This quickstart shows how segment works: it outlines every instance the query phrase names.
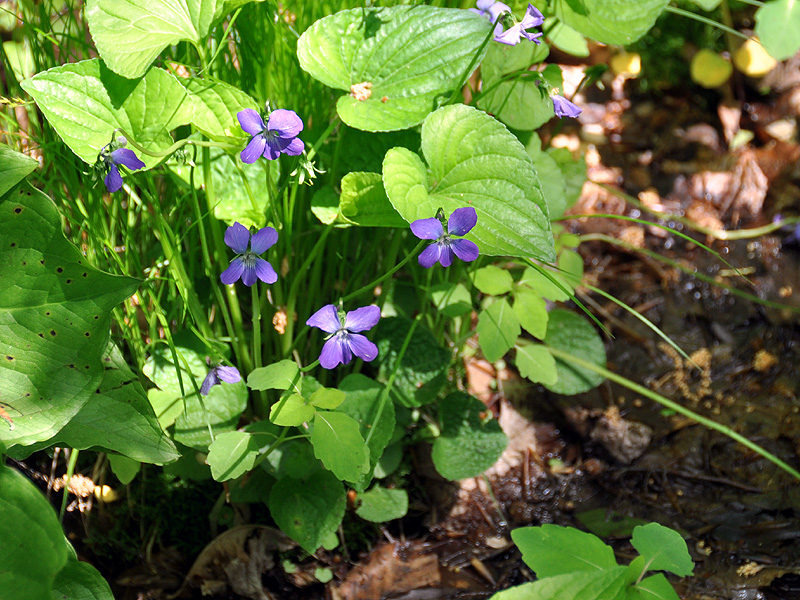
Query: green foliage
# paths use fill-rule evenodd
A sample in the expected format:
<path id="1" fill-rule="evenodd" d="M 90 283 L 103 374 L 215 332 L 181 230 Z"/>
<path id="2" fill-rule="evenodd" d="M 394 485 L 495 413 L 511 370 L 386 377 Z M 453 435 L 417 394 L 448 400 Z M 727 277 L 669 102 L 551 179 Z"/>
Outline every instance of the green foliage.
<path id="1" fill-rule="evenodd" d="M 353 127 L 369 131 L 389 131 L 409 128 L 420 123 L 435 108 L 437 99 L 444 99 L 461 83 L 467 69 L 478 53 L 491 27 L 487 21 L 467 11 L 420 5 L 356 9 L 342 11 L 318 21 L 300 37 L 297 52 L 300 66 L 313 77 L 330 87 L 348 92 L 337 101 L 337 112 L 344 122 Z M 357 97 L 351 86 L 369 84 L 367 98 Z"/>
<path id="2" fill-rule="evenodd" d="M 346 414 L 338 412 L 326 411 L 318 411 L 315 416 L 310 439 L 316 456 L 338 479 L 355 482 L 369 470 L 369 450 L 362 437 L 358 423 Z"/>
<path id="3" fill-rule="evenodd" d="M 447 214 L 468 204 L 478 212 L 477 224 L 467 237 L 476 243 L 484 255 L 530 256 L 546 261 L 554 261 L 553 244 L 546 204 L 532 163 L 523 146 L 503 125 L 485 113 L 464 105 L 454 105 L 441 108 L 427 117 L 422 128 L 422 152 L 430 167 L 430 175 L 418 155 L 402 148 L 395 148 L 386 153 L 383 170 L 384 185 L 392 204 L 406 221 L 432 217 L 441 206 Z"/>
<path id="4" fill-rule="evenodd" d="M 500 427 L 499 423 L 488 414 L 485 405 L 477 399 L 462 392 L 453 392 L 439 403 L 439 416 L 442 432 L 433 444 L 432 459 L 436 469 L 445 479 L 458 480 L 478 476 L 495 463 L 507 446 L 508 439 Z"/>
<path id="5" fill-rule="evenodd" d="M 54 129 L 75 154 L 88 164 L 95 164 L 100 150 L 111 142 L 113 132 L 120 127 L 137 142 L 154 152 L 163 151 L 173 143 L 170 131 L 191 121 L 194 113 L 193 103 L 186 90 L 172 74 L 160 69 L 150 69 L 144 77 L 135 80 L 127 79 L 112 72 L 98 58 L 49 69 L 22 83 L 22 87 L 32 96 Z M 141 159 L 148 168 L 160 163 L 160 158 L 142 154 Z"/>
<path id="6" fill-rule="evenodd" d="M 255 390 L 265 390 L 270 389 L 287 390 L 298 385 L 300 380 L 300 374 L 298 366 L 294 361 L 286 359 L 267 366 L 258 368 L 254 370 L 248 375 L 247 382 L 247 386 Z"/>
<path id="7" fill-rule="evenodd" d="M 53 201 L 25 182 L 9 190 L 0 200 L 0 262 L 3 266 L 3 285 L 0 289 L 0 334 L 4 342 L 3 359 L 0 365 L 0 397 L 13 424 L 0 426 L 0 444 L 8 448 L 16 444 L 27 445 L 50 439 L 72 419 L 98 390 L 104 376 L 102 359 L 108 340 L 111 309 L 135 291 L 137 282 L 130 278 L 113 276 L 91 267 L 85 257 L 62 235 L 60 218 Z"/>
<path id="8" fill-rule="evenodd" d="M 0 197 L 4 196 L 7 192 L 28 176 L 32 172 L 37 168 L 38 164 L 36 160 L 14 151 L 4 144 L 0 144 Z"/>
<path id="9" fill-rule="evenodd" d="M 526 344 L 518 347 L 516 355 L 516 366 L 522 376 L 535 383 L 541 383 L 549 387 L 555 385 L 558 380 L 558 374 L 555 361 L 545 346 L 538 344 Z"/>
<path id="10" fill-rule="evenodd" d="M 168 46 L 185 39 L 197 45 L 204 42 L 214 24 L 232 9 L 253 0 L 187 0 L 177 3 L 166 0 L 88 0 L 86 8 L 86 16 L 94 42 L 101 56 L 113 71 L 124 77 L 135 78 L 142 76 L 153 61 Z"/>
<path id="11" fill-rule="evenodd" d="M 681 576 L 692 574 L 692 562 L 685 543 L 678 533 L 655 523 L 634 528 L 634 546 L 642 554 L 626 567 L 618 565 L 612 549 L 595 536 L 573 528 L 550 525 L 512 530 L 512 538 L 522 553 L 523 561 L 536 573 L 538 580 L 495 594 L 492 600 L 629 600 L 649 598 L 664 600 L 677 600 L 677 595 L 662 573 L 642 578 L 647 570 L 665 570 Z"/>
<path id="12" fill-rule="evenodd" d="M 517 315 L 505 298 L 500 298 L 495 301 L 486 309 L 480 313 L 476 330 L 481 348 L 486 359 L 490 362 L 495 362 L 502 358 L 514 345 L 521 332 L 520 324 Z"/>
<path id="13" fill-rule="evenodd" d="M 400 216 L 390 203 L 383 186 L 382 176 L 378 173 L 350 172 L 344 176 L 341 182 L 341 193 L 339 199 L 339 212 L 341 220 L 349 224 L 367 227 L 405 227 L 406 223 Z"/>

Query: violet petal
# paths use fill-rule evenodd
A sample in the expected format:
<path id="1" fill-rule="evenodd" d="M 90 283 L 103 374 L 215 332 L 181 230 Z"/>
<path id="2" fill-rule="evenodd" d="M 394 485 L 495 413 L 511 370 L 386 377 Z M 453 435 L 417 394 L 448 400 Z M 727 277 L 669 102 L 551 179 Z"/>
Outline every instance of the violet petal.
<path id="1" fill-rule="evenodd" d="M 421 239 L 426 239 L 435 240 L 440 238 L 444 232 L 441 222 L 437 218 L 433 217 L 431 218 L 421 219 L 413 221 L 410 225 L 410 227 L 415 236 Z"/>
<path id="2" fill-rule="evenodd" d="M 329 304 L 320 309 L 306 321 L 306 325 L 319 328 L 328 333 L 333 333 L 337 331 L 341 328 L 341 325 L 336 308 L 333 304 Z"/>
<path id="3" fill-rule="evenodd" d="M 250 238 L 250 233 L 248 229 L 238 222 L 236 222 L 225 230 L 224 241 L 229 248 L 238 254 L 241 254 L 247 251 Z"/>
<path id="4" fill-rule="evenodd" d="M 250 239 L 250 250 L 255 254 L 261 254 L 274 245 L 278 238 L 278 233 L 273 227 L 265 227 L 256 232 Z"/>
<path id="5" fill-rule="evenodd" d="M 277 280 L 277 274 L 271 264 L 267 261 L 261 258 L 256 258 L 254 270 L 258 279 L 267 284 L 274 284 Z"/>
<path id="6" fill-rule="evenodd" d="M 380 307 L 371 305 L 347 312 L 345 322 L 345 328 L 351 332 L 359 332 L 369 330 L 377 324 L 380 318 Z"/>
<path id="7" fill-rule="evenodd" d="M 374 360 L 378 354 L 378 349 L 376 345 L 363 335 L 359 334 L 350 334 L 347 339 L 348 345 L 352 352 L 356 356 L 367 362 Z"/>
<path id="8" fill-rule="evenodd" d="M 463 207 L 453 211 L 448 220 L 448 233 L 454 235 L 462 236 L 467 234 L 473 228 L 477 222 L 477 215 L 476 210 L 472 207 Z"/>
<path id="9" fill-rule="evenodd" d="M 466 262 L 474 261 L 479 255 L 479 249 L 477 245 L 470 240 L 462 239 L 452 240 L 450 246 L 457 257 Z"/>
<path id="10" fill-rule="evenodd" d="M 237 117 L 242 128 L 246 132 L 254 136 L 261 133 L 265 127 L 263 120 L 259 113 L 253 109 L 248 108 L 238 112 Z"/>
<path id="11" fill-rule="evenodd" d="M 320 365 L 326 369 L 333 369 L 339 364 L 344 362 L 343 347 L 343 343 L 336 335 L 327 340 L 324 345 L 320 355 Z"/>
<path id="12" fill-rule="evenodd" d="M 237 258 L 232 261 L 227 269 L 221 274 L 220 278 L 223 284 L 229 285 L 234 283 L 240 279 L 244 271 L 244 266 L 243 261 L 239 258 Z"/>

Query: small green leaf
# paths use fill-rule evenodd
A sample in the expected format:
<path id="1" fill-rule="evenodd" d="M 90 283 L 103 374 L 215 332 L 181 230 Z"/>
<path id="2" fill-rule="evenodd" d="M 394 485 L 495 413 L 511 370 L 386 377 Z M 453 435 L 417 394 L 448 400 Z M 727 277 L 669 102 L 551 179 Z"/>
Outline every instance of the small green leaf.
<path id="1" fill-rule="evenodd" d="M 212 476 L 217 481 L 225 481 L 239 477 L 252 469 L 255 463 L 260 447 L 257 438 L 249 433 L 238 431 L 230 431 L 218 435 L 209 447 L 209 452 L 206 460 L 211 469 Z"/>
<path id="2" fill-rule="evenodd" d="M 277 425 L 285 427 L 294 427 L 311 420 L 314 416 L 315 410 L 313 406 L 309 406 L 301 395 L 296 393 L 284 394 L 279 401 L 272 405 L 270 412 L 270 421 Z"/>
<path id="3" fill-rule="evenodd" d="M 295 439 L 286 441 L 273 450 L 266 458 L 265 470 L 277 479 L 288 477 L 299 479 L 309 476 L 312 472 L 321 468 L 321 463 L 315 459 L 311 443 L 306 439 Z"/>
<path id="4" fill-rule="evenodd" d="M 756 11 L 755 18 L 756 22 L 755 33 L 768 53 L 777 60 L 784 60 L 793 57 L 800 48 L 800 9 L 800 3 L 795 0 L 773 0 L 764 4 Z"/>
<path id="5" fill-rule="evenodd" d="M 282 478 L 276 482 L 270 493 L 268 504 L 272 516 L 279 528 L 293 539 L 309 554 L 313 554 L 323 543 L 326 538 L 335 533 L 341 522 L 345 512 L 346 502 L 345 490 L 342 484 L 330 471 L 316 470 L 306 477 L 296 479 L 289 477 Z"/>
<path id="6" fill-rule="evenodd" d="M 341 193 L 339 201 L 339 209 L 342 219 L 347 223 L 360 226 L 371 227 L 383 227 L 406 228 L 407 224 L 390 203 L 385 191 L 381 174 L 377 173 L 357 172 L 350 172 L 343 177 L 341 183 Z"/>
<path id="7" fill-rule="evenodd" d="M 454 317 L 463 315 L 472 309 L 472 299 L 470 294 L 466 287 L 460 283 L 456 284 L 447 282 L 431 286 L 430 293 L 430 298 L 434 305 L 444 317 Z"/>
<path id="8" fill-rule="evenodd" d="M 461 81 L 462 76 L 475 57 L 479 60 L 485 51 L 482 46 L 491 26 L 487 21 L 469 11 L 418 5 L 345 10 L 317 21 L 298 39 L 297 54 L 301 67 L 313 77 L 330 87 L 349 92 L 338 99 L 337 110 L 344 123 L 356 128 L 371 131 L 389 131 L 409 128 L 419 123 L 435 108 L 437 99 L 445 99 Z M 353 85 L 370 85 L 363 88 L 366 98 L 357 99 L 351 91 Z"/>
<path id="9" fill-rule="evenodd" d="M 62 570 L 57 574 L 52 591 L 52 600 L 60 600 L 64 599 L 75 600 L 114 600 L 110 586 L 100 573 L 90 564 L 74 559 L 70 559 Z"/>
<path id="10" fill-rule="evenodd" d="M 631 544 L 646 560 L 647 570 L 661 570 L 668 571 L 682 577 L 692 575 L 694 564 L 688 552 L 687 545 L 683 538 L 678 532 L 657 523 L 650 523 L 634 529 Z"/>
<path id="11" fill-rule="evenodd" d="M 521 333 L 519 320 L 510 305 L 505 298 L 501 298 L 480 313 L 476 330 L 481 348 L 486 359 L 490 362 L 495 362 L 500 359 L 513 347 Z"/>
<path id="12" fill-rule="evenodd" d="M 0 419 L 0 444 L 8 448 L 16 444 L 27 445 L 50 439 L 73 418 L 95 393 L 104 376 L 103 357 L 109 336 L 111 310 L 135 291 L 138 282 L 130 278 L 110 275 L 91 267 L 82 253 L 65 238 L 61 230 L 61 218 L 53 201 L 24 181 L 0 198 L 0 268 L 3 274 L 0 289 L 0 336 L 3 346 L 0 364 L 0 401 L 13 424 Z"/>
<path id="13" fill-rule="evenodd" d="M 552 29 L 548 37 L 554 46 L 563 51 L 576 57 L 588 57 L 590 53 L 587 42 L 584 36 L 572 28 L 559 21 Z"/>
<path id="14" fill-rule="evenodd" d="M 559 255 L 558 262 L 558 267 L 561 271 L 563 276 L 574 286 L 579 285 L 583 277 L 584 265 L 582 256 L 576 251 L 564 249 Z"/>
<path id="15" fill-rule="evenodd" d="M 547 524 L 536 527 L 526 527 L 513 530 L 511 534 L 512 539 L 522 553 L 523 560 L 536 574 L 539 579 L 547 578 L 587 571 L 600 571 L 612 569 L 617 566 L 613 550 L 594 535 L 569 527 Z"/>
<path id="16" fill-rule="evenodd" d="M 369 470 L 369 450 L 361 435 L 359 426 L 352 418 L 345 414 L 338 412 L 325 412 L 316 412 L 314 419 L 314 427 L 310 437 L 315 456 L 340 480 L 357 482 L 362 475 Z"/>
<path id="17" fill-rule="evenodd" d="M 26 178 L 32 172 L 38 167 L 38 161 L 23 154 L 16 152 L 4 144 L 0 144 L 0 197 Z"/>
<path id="18" fill-rule="evenodd" d="M 154 152 L 161 152 L 174 143 L 169 132 L 179 126 L 190 122 L 193 115 L 193 104 L 185 89 L 172 74 L 157 68 L 150 69 L 143 78 L 135 80 L 126 79 L 108 70 L 98 58 L 52 68 L 22 82 L 21 86 L 31 95 L 57 133 L 76 155 L 90 165 L 95 164 L 101 149 L 110 143 L 115 129 L 122 128 L 139 144 Z M 147 167 L 153 167 L 163 159 L 139 153 L 134 150 Z"/>
<path id="19" fill-rule="evenodd" d="M 553 241 L 546 204 L 531 159 L 519 141 L 497 120 L 474 108 L 463 105 L 445 106 L 429 115 L 422 126 L 422 151 L 430 167 L 430 174 L 418 155 L 404 148 L 393 148 L 387 152 L 383 165 L 383 177 L 386 190 L 392 204 L 407 222 L 433 217 L 441 206 L 448 215 L 458 208 L 471 205 L 477 212 L 477 224 L 466 237 L 476 243 L 483 255 L 527 256 L 551 262 L 555 260 Z"/>
<path id="20" fill-rule="evenodd" d="M 524 287 L 519 287 L 514 293 L 514 300 L 513 309 L 522 327 L 533 336 L 539 339 L 544 339 L 546 333 L 548 320 L 549 316 L 546 307 L 546 303 L 544 299 L 531 289 Z"/>
<path id="21" fill-rule="evenodd" d="M 530 288 L 540 296 L 555 302 L 563 302 L 569 300 L 570 296 L 567 292 L 572 292 L 573 288 L 561 277 L 556 273 L 548 270 L 549 278 L 538 270 L 528 266 L 524 271 L 522 277 L 518 283 L 522 286 L 526 286 Z"/>
<path id="22" fill-rule="evenodd" d="M 182 40 L 187 40 L 196 44 L 205 43 L 214 24 L 230 11 L 252 0 L 184 0 L 177 2 L 166 0 L 88 0 L 85 11 L 92 37 L 100 54 L 112 70 L 128 79 L 141 76 L 165 48 Z"/>
<path id="23" fill-rule="evenodd" d="M 603 342 L 596 330 L 586 319 L 568 310 L 556 309 L 549 312 L 548 330 L 544 340 L 545 344 L 564 351 L 604 367 L 606 362 L 606 356 Z M 603 376 L 557 359 L 558 382 L 546 385 L 553 392 L 565 395 L 573 395 L 585 392 L 597 386 L 605 380 Z"/>
<path id="24" fill-rule="evenodd" d="M 355 510 L 358 516 L 368 521 L 379 523 L 385 522 L 404 517 L 408 510 L 408 495 L 405 490 L 385 488 L 376 485 L 368 491 L 358 496 L 362 504 Z"/>
<path id="25" fill-rule="evenodd" d="M 663 574 L 659 573 L 644 579 L 640 582 L 627 590 L 625 600 L 681 600 L 672 586 Z"/>
<path id="26" fill-rule="evenodd" d="M 572 572 L 540 580 L 509 589 L 494 595 L 491 600 L 619 600 L 625 591 L 626 581 L 626 567 L 617 566 L 605 570 L 590 572 Z"/>
<path id="27" fill-rule="evenodd" d="M 555 361 L 552 356 L 545 347 L 539 344 L 527 344 L 517 349 L 516 360 L 516 365 L 521 375 L 534 383 L 541 383 L 547 385 L 552 385 L 556 383 L 558 378 Z"/>
<path id="28" fill-rule="evenodd" d="M 332 570 L 327 568 L 317 567 L 314 571 L 314 577 L 321 583 L 327 583 L 333 579 L 333 574 Z"/>
<path id="29" fill-rule="evenodd" d="M 125 486 L 134 479 L 141 469 L 141 463 L 122 455 L 114 454 L 109 454 L 108 457 L 112 471 L 120 482 Z"/>
<path id="30" fill-rule="evenodd" d="M 479 400 L 462 392 L 453 392 L 442 400 L 439 405 L 439 418 L 442 429 L 441 436 L 434 442 L 432 454 L 433 463 L 439 474 L 450 480 L 458 480 L 477 476 L 493 465 L 504 451 L 509 441 L 496 419 L 486 417 L 486 406 Z"/>
<path id="31" fill-rule="evenodd" d="M 554 5 L 555 15 L 567 25 L 590 38 L 600 42 L 609 44 L 628 45 L 638 40 L 649 30 L 668 3 L 668 0 L 580 0 L 580 10 L 576 10 L 575 3 L 571 0 L 557 0 Z"/>
<path id="32" fill-rule="evenodd" d="M 333 388 L 320 388 L 311 395 L 309 402 L 311 405 L 319 409 L 324 409 L 333 410 L 340 406 L 346 397 L 345 393 L 339 389 Z"/>
<path id="33" fill-rule="evenodd" d="M 247 377 L 247 386 L 255 390 L 265 390 L 270 389 L 287 390 L 298 385 L 300 381 L 300 374 L 298 366 L 294 361 L 286 359 L 261 368 L 254 369 Z"/>
<path id="34" fill-rule="evenodd" d="M 471 274 L 474 285 L 482 292 L 489 295 L 499 295 L 507 293 L 511 291 L 513 284 L 513 279 L 510 273 L 506 270 L 490 264 L 489 266 L 478 269 Z"/>
<path id="35" fill-rule="evenodd" d="M 68 561 L 68 545 L 54 511 L 50 504 L 34 485 L 16 471 L 0 464 L 0 540 L 0 587 L 4 596 L 16 600 L 42 600 L 51 597 L 51 589 L 57 575 Z"/>

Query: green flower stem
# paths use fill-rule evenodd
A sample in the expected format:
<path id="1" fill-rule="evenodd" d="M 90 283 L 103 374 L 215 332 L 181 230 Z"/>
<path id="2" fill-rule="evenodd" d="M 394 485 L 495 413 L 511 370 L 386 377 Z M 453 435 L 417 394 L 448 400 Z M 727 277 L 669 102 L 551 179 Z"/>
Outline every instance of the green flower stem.
<path id="1" fill-rule="evenodd" d="M 59 513 L 59 520 L 63 525 L 63 519 L 66 509 L 69 493 L 69 483 L 75 471 L 79 454 L 79 450 L 72 448 L 70 452 L 66 475 L 66 481 L 63 489 L 62 500 Z"/>
<path id="2" fill-rule="evenodd" d="M 348 301 L 361 295 L 366 292 L 374 290 L 375 287 L 391 276 L 416 256 L 425 244 L 430 242 L 428 240 L 422 240 L 417 245 L 412 252 L 407 255 L 402 261 L 382 276 L 368 284 L 345 296 L 341 299 L 342 303 L 348 302 Z"/>
<path id="3" fill-rule="evenodd" d="M 749 39 L 750 37 L 734 29 L 707 17 L 673 6 L 668 5 L 664 7 L 664 11 L 695 20 L 719 29 L 731 35 L 736 36 L 745 40 Z"/>
<path id="4" fill-rule="evenodd" d="M 262 330 L 261 307 L 261 299 L 258 290 L 258 281 L 251 288 L 252 312 L 252 346 L 253 368 L 256 369 L 262 367 L 262 347 L 261 336 Z M 255 412 L 258 417 L 265 418 L 268 414 L 268 403 L 266 391 L 261 390 L 256 394 Z"/>
<path id="5" fill-rule="evenodd" d="M 213 65 L 216 59 L 227 44 L 225 43 L 232 28 L 242 9 L 241 7 L 234 11 L 226 26 L 219 44 L 218 44 L 217 48 L 211 58 L 206 62 L 201 70 L 196 75 L 200 76 Z"/>
<path id="6" fill-rule="evenodd" d="M 228 306 L 230 310 L 230 318 L 234 334 L 232 340 L 239 365 L 245 372 L 250 372 L 252 368 L 252 362 L 244 333 L 242 313 L 235 285 L 230 286 L 213 286 L 217 293 L 217 301 L 220 306 Z M 217 265 L 224 265 L 228 262 L 227 253 L 219 221 L 214 217 L 212 208 L 215 203 L 215 190 L 211 170 L 210 148 L 202 148 L 204 185 L 207 205 L 206 209 L 211 218 L 209 220 L 213 245 L 213 258 Z M 222 294 L 224 288 L 227 288 L 227 294 Z M 216 279 L 216 274 L 212 277 Z"/>
<path id="7" fill-rule="evenodd" d="M 553 357 L 603 376 L 612 381 L 648 398 L 660 404 L 665 407 L 685 416 L 708 428 L 719 432 L 736 441 L 770 461 L 795 478 L 800 480 L 800 473 L 795 469 L 771 453 L 728 427 L 716 422 L 690 410 L 671 400 L 605 368 L 561 350 L 549 346 L 545 346 Z"/>

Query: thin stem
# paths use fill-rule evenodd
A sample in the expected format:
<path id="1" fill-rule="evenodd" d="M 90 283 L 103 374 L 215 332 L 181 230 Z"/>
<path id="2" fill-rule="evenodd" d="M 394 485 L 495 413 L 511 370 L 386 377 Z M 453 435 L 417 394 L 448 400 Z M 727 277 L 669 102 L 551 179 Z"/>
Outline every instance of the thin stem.
<path id="1" fill-rule="evenodd" d="M 63 519 L 67 504 L 69 493 L 69 484 L 74 473 L 77 462 L 79 451 L 74 448 L 70 450 L 70 455 L 67 468 L 66 478 L 64 485 L 61 505 L 59 515 L 59 521 L 63 523 Z"/>
<path id="2" fill-rule="evenodd" d="M 225 46 L 225 41 L 228 37 L 229 33 L 242 9 L 240 6 L 232 15 L 223 33 L 222 38 L 216 50 L 209 61 L 205 65 L 197 74 L 199 76 L 203 74 L 214 62 L 222 50 Z"/>
<path id="3" fill-rule="evenodd" d="M 484 50 L 494 36 L 494 24 L 491 24 L 489 33 L 478 50 L 475 54 L 462 76 L 459 83 L 455 88 L 451 96 L 443 105 L 448 105 L 453 104 L 475 68 Z M 505 12 L 498 17 L 498 21 L 502 20 L 509 12 Z"/>
<path id="4" fill-rule="evenodd" d="M 364 292 L 373 290 L 376 286 L 385 280 L 390 277 L 407 263 L 421 250 L 423 245 L 429 241 L 427 240 L 423 240 L 416 246 L 412 252 L 407 255 L 404 259 L 393 268 L 385 274 L 377 279 L 342 298 L 342 302 L 344 303 L 364 293 Z"/>
<path id="5" fill-rule="evenodd" d="M 664 9 L 665 11 L 699 21 L 706 24 L 717 28 L 727 33 L 741 38 L 745 40 L 750 39 L 750 37 L 732 28 L 718 22 L 714 20 L 680 8 L 668 5 Z"/>
<path id="6" fill-rule="evenodd" d="M 176 151 L 186 145 L 192 145 L 202 147 L 218 147 L 227 150 L 239 150 L 240 146 L 215 141 L 184 139 L 176 142 L 165 150 L 161 152 L 156 152 L 148 149 L 138 143 L 122 128 L 116 128 L 113 133 L 118 133 L 125 137 L 128 143 L 142 153 L 146 155 L 158 158 L 162 158 L 170 156 Z"/>
<path id="7" fill-rule="evenodd" d="M 605 368 L 564 351 L 550 346 L 545 346 L 553 357 L 593 372 L 648 398 L 678 413 L 683 415 L 708 428 L 719 432 L 736 441 L 770 461 L 800 481 L 800 472 L 760 446 L 727 427 L 703 416 L 659 394 Z"/>

